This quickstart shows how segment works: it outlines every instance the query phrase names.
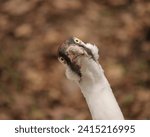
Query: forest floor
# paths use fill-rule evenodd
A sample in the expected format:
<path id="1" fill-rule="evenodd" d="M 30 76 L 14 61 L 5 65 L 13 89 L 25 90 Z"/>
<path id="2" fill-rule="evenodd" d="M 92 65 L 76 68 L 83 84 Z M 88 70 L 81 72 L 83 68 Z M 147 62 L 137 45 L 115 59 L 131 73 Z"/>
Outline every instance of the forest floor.
<path id="1" fill-rule="evenodd" d="M 66 79 L 64 66 L 57 61 L 57 49 L 63 42 L 71 36 L 75 36 L 84 41 L 96 44 L 100 50 L 100 57 L 99 61 L 103 68 L 123 113 L 126 119 L 150 119 L 150 2 L 147 0 L 93 0 L 56 0 L 52 1 L 44 0 L 1 0 L 0 3 L 0 119 L 91 119 L 90 113 L 83 97 L 78 87 L 73 83 Z"/>

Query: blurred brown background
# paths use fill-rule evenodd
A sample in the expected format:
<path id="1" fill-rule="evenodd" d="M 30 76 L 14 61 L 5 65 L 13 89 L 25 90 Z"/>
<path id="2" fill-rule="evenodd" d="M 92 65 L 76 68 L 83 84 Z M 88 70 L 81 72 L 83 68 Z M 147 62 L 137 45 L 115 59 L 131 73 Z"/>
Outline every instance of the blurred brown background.
<path id="1" fill-rule="evenodd" d="M 150 119 L 150 40 L 150 4 L 149 0 L 0 0 L 0 119 L 91 119 L 86 103 L 79 89 L 76 85 L 65 78 L 64 67 L 57 61 L 57 49 L 59 45 L 71 36 L 75 36 L 86 42 L 96 43 L 100 50 L 100 62 L 104 69 L 107 77 L 110 82 L 115 95 L 124 114 L 126 119 Z"/>

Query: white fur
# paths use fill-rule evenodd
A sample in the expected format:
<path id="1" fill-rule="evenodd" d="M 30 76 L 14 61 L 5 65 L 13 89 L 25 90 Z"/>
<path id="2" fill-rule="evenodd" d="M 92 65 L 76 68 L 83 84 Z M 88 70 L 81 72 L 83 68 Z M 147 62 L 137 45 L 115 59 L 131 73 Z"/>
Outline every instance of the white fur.
<path id="1" fill-rule="evenodd" d="M 99 58 L 99 54 L 98 53 L 99 51 L 97 47 L 98 46 L 88 43 L 84 45 L 86 46 L 86 47 L 90 49 L 91 49 L 91 50 L 93 54 L 95 59 L 98 60 Z"/>
<path id="2" fill-rule="evenodd" d="M 65 72 L 67 78 L 70 80 L 77 82 L 80 81 L 80 77 L 67 66 L 66 70 L 66 74 Z"/>
<path id="3" fill-rule="evenodd" d="M 76 73 L 72 71 L 69 67 L 70 66 L 65 67 L 67 68 L 66 71 L 66 76 L 69 80 L 76 81 L 80 81 L 80 77 L 76 74 L 74 74 Z M 84 44 L 86 43 L 83 43 L 86 47 L 90 49 L 96 61 L 98 61 L 99 57 L 98 51 L 99 53 L 99 51 L 96 45 L 93 45 L 89 43 Z M 75 46 L 71 46 L 66 50 L 73 50 L 73 48 L 75 48 Z M 75 52 L 77 50 L 81 52 L 83 49 L 79 50 L 77 49 L 81 47 L 77 47 L 76 49 L 74 49 Z M 78 63 L 79 64 L 81 64 L 81 60 L 79 58 Z"/>
<path id="4" fill-rule="evenodd" d="M 98 53 L 98 49 L 96 46 L 89 43 L 88 42 L 85 46 L 91 50 L 96 60 L 95 62 L 91 57 L 90 59 L 87 55 L 81 56 L 78 58 L 78 62 L 81 68 L 80 70 L 82 75 L 81 79 L 78 75 L 77 75 L 67 66 L 66 74 L 67 78 L 72 80 L 76 82 L 79 86 L 86 100 L 88 105 L 93 119 L 106 119 L 104 120 L 112 119 L 116 120 L 117 119 L 124 119 L 124 118 L 121 111 L 115 98 L 108 82 L 104 74 L 103 70 L 101 66 L 97 61 L 99 57 Z"/>
<path id="5" fill-rule="evenodd" d="M 80 83 L 78 83 L 79 86 L 86 100 L 88 105 L 93 119 L 98 120 L 102 119 L 105 120 L 111 119 L 114 120 L 122 120 L 124 119 L 121 111 L 115 98 L 108 82 L 103 72 L 103 70 L 99 64 L 93 60 L 91 59 L 84 58 L 83 60 L 82 58 L 82 64 L 84 64 L 81 68 L 82 78 Z"/>

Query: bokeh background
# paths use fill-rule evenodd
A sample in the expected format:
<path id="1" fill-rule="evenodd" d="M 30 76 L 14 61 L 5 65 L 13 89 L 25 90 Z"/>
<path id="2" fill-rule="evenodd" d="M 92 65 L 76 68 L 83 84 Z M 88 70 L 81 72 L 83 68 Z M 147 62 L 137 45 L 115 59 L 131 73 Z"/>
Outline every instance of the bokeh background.
<path id="1" fill-rule="evenodd" d="M 123 112 L 126 119 L 150 119 L 150 34 L 150 0 L 0 0 L 0 119 L 91 119 L 90 113 L 83 97 L 77 85 L 69 81 L 65 78 L 64 67 L 57 61 L 57 49 L 59 45 L 71 36 L 75 36 L 86 42 L 90 42 L 96 44 L 100 50 L 100 62 L 110 83 L 119 104 Z"/>

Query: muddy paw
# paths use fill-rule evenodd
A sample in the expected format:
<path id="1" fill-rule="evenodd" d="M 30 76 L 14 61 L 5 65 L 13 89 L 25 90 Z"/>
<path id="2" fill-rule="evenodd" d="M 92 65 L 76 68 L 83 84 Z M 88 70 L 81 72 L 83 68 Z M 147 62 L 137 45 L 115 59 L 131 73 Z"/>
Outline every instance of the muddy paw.
<path id="1" fill-rule="evenodd" d="M 82 47 L 74 46 L 70 46 L 66 51 L 68 55 L 68 57 L 72 60 L 70 61 L 75 61 L 73 60 L 77 59 L 77 57 L 85 55 L 86 53 Z"/>

